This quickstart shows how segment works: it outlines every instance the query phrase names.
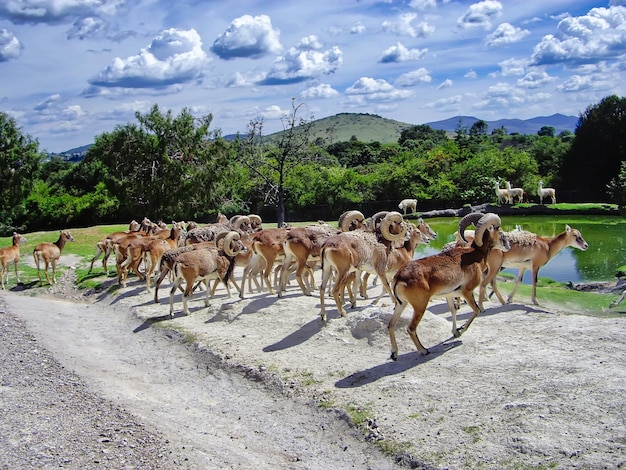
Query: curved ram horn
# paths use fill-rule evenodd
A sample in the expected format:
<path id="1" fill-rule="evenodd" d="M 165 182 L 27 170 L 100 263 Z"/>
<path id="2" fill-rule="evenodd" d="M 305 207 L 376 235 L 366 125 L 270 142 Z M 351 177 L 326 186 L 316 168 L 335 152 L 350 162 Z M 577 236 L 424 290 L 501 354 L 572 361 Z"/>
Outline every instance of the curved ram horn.
<path id="1" fill-rule="evenodd" d="M 401 240 L 405 237 L 407 232 L 407 228 L 403 221 L 402 213 L 397 212 L 393 211 L 388 213 L 383 219 L 380 224 L 380 229 L 381 233 L 386 240 L 391 241 L 397 241 Z M 401 228 L 400 233 L 396 234 L 392 234 L 390 231 L 391 224 L 399 224 Z"/>
<path id="2" fill-rule="evenodd" d="M 351 210 L 343 213 L 339 218 L 338 225 L 341 231 L 345 232 L 350 231 L 352 226 L 355 222 L 362 223 L 365 219 L 364 215 L 360 211 L 356 210 Z"/>
<path id="3" fill-rule="evenodd" d="M 468 242 L 464 235 L 465 229 L 471 224 L 475 226 L 478 222 L 484 215 L 483 213 L 476 212 L 465 215 L 461 220 L 458 226 L 458 232 L 460 237 L 464 242 Z"/>
<path id="4" fill-rule="evenodd" d="M 483 236 L 486 229 L 490 226 L 496 227 L 500 227 L 501 223 L 501 220 L 499 216 L 493 213 L 487 213 L 480 219 L 476 225 L 476 230 L 474 242 L 478 247 L 482 246 L 483 240 Z"/>

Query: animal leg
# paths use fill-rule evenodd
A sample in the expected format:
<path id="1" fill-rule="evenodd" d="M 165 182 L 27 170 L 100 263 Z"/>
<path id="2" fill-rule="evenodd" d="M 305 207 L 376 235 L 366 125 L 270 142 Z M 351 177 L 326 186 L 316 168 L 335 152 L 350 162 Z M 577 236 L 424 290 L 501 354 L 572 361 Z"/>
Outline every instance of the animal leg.
<path id="1" fill-rule="evenodd" d="M 461 328 L 458 329 L 459 336 L 468 329 L 471 324 L 476 317 L 484 310 L 479 307 L 476 302 L 473 295 L 473 287 L 467 286 L 463 289 L 462 294 L 466 301 L 473 311 L 472 315 Z"/>
<path id="2" fill-rule="evenodd" d="M 395 329 L 398 321 L 406 307 L 408 303 L 399 301 L 396 305 L 392 316 L 388 324 L 388 332 L 390 340 L 391 346 L 391 354 L 390 358 L 396 362 L 398 355 L 398 348 L 396 339 L 395 334 Z"/>
<path id="3" fill-rule="evenodd" d="M 512 291 L 509 295 L 506 303 L 509 304 L 511 303 L 519 285 L 521 284 L 526 268 L 520 268 L 519 271 L 517 279 Z"/>
<path id="4" fill-rule="evenodd" d="M 15 260 L 14 263 L 14 267 L 16 279 L 16 284 L 20 284 L 20 281 L 18 273 L 18 260 Z M 8 267 L 4 268 L 5 271 L 7 276 L 7 284 L 8 282 Z M 4 286 L 3 287 L 4 289 Z"/>
<path id="5" fill-rule="evenodd" d="M 325 305 L 326 287 L 330 278 L 332 274 L 332 271 L 329 265 L 325 266 L 323 264 L 322 269 L 322 278 L 320 286 L 320 309 L 321 309 L 320 313 L 322 321 L 325 323 L 327 320 Z"/>
<path id="6" fill-rule="evenodd" d="M 94 262 L 96 261 L 103 252 L 100 241 L 98 242 L 96 246 L 96 253 L 91 260 L 90 267 L 88 271 L 88 273 L 89 275 L 92 271 Z"/>
<path id="7" fill-rule="evenodd" d="M 174 295 L 178 288 L 180 283 L 180 280 L 176 280 L 173 284 L 170 289 L 169 302 L 170 306 L 170 310 L 169 314 L 172 319 L 174 315 L 173 311 L 174 311 L 173 303 L 174 305 Z M 156 290 L 155 292 L 155 299 L 156 297 Z"/>
<path id="8" fill-rule="evenodd" d="M 460 337 L 461 333 L 457 327 L 457 318 L 456 320 L 457 313 L 457 309 L 455 300 L 455 297 L 449 296 L 446 299 L 449 309 L 451 313 L 452 321 L 452 335 L 456 338 Z"/>
<path id="9" fill-rule="evenodd" d="M 621 303 L 624 299 L 626 296 L 626 290 L 624 290 L 618 300 L 613 302 L 612 301 L 608 308 L 613 308 L 621 304 Z"/>

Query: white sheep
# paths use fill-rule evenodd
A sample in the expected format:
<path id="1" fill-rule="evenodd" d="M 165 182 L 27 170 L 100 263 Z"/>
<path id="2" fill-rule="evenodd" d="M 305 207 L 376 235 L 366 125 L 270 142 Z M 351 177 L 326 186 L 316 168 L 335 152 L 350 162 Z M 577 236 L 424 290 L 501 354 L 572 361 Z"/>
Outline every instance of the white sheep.
<path id="1" fill-rule="evenodd" d="M 540 204 L 543 204 L 543 198 L 550 198 L 552 204 L 556 204 L 555 188 L 544 188 L 543 185 L 543 181 L 540 181 L 538 185 L 538 195 L 540 200 Z"/>
<path id="2" fill-rule="evenodd" d="M 398 206 L 400 210 L 402 210 L 404 215 L 406 215 L 408 209 L 409 211 L 409 208 L 412 213 L 417 211 L 417 199 L 403 199 L 399 204 Z"/>

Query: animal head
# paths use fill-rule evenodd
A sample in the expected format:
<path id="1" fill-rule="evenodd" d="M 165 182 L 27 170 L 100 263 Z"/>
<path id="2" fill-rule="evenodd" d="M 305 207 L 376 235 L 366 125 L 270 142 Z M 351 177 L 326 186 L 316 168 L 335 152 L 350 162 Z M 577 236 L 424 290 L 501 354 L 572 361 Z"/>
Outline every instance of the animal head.
<path id="1" fill-rule="evenodd" d="M 418 220 L 417 228 L 428 238 L 431 240 L 433 240 L 437 238 L 437 233 L 420 217 Z"/>
<path id="2" fill-rule="evenodd" d="M 61 230 L 60 233 L 61 238 L 63 238 L 67 241 L 73 242 L 74 240 L 74 239 L 70 232 L 66 230 Z"/>
<path id="3" fill-rule="evenodd" d="M 583 251 L 587 250 L 589 245 L 584 239 L 580 231 L 572 228 L 568 225 L 566 225 L 565 233 L 567 237 L 568 241 L 568 246 L 579 249 Z"/>
<path id="4" fill-rule="evenodd" d="M 20 234 L 16 232 L 13 232 L 13 243 L 16 244 L 26 243 L 27 241 L 27 239 L 23 236 Z"/>

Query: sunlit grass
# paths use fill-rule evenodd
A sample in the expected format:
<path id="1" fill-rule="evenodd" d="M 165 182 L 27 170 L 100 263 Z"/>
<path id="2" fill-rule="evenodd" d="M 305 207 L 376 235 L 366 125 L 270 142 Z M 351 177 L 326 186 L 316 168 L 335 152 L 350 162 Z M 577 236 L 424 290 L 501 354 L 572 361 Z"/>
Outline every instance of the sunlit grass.
<path id="1" fill-rule="evenodd" d="M 557 308 L 559 311 L 605 317 L 622 315 L 619 308 L 615 309 L 609 309 L 609 304 L 619 298 L 619 294 L 613 294 L 579 291 L 569 288 L 566 283 L 556 282 L 548 278 L 539 277 L 537 285 L 537 300 L 540 305 Z M 531 304 L 532 286 L 521 283 L 512 302 Z M 498 288 L 505 299 L 512 291 L 514 283 L 510 282 L 498 282 Z M 498 301 L 494 296 L 492 300 Z"/>

